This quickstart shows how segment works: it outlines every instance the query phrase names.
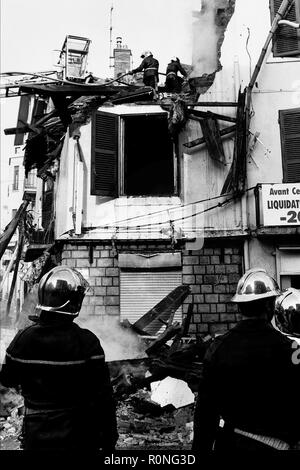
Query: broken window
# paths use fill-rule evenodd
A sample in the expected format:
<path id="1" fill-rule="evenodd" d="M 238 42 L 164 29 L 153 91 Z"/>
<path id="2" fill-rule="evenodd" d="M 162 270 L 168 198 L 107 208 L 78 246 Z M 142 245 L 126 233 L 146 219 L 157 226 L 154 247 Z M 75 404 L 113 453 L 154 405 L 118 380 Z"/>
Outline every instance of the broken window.
<path id="1" fill-rule="evenodd" d="M 300 182 L 300 108 L 293 108 L 295 109 L 281 110 L 279 112 L 279 119 L 281 138 L 282 159 L 283 169 L 283 183 L 291 183 Z"/>
<path id="2" fill-rule="evenodd" d="M 300 56 L 300 28 L 296 29 L 289 26 L 283 25 L 278 25 L 278 27 L 274 34 L 273 39 L 273 53 L 274 57 Z M 285 19 L 298 23 L 300 22 L 300 0 L 294 0 L 288 9 L 288 13 L 285 15 L 284 19 Z M 283 0 L 270 0 L 271 23 L 272 22 Z"/>
<path id="3" fill-rule="evenodd" d="M 174 173 L 174 167 L 175 163 L 173 147 L 173 143 L 168 131 L 167 113 L 137 114 L 120 116 L 115 114 L 97 111 L 93 120 L 92 133 L 92 167 L 91 194 L 116 197 L 120 195 L 135 196 L 169 196 L 175 194 Z"/>

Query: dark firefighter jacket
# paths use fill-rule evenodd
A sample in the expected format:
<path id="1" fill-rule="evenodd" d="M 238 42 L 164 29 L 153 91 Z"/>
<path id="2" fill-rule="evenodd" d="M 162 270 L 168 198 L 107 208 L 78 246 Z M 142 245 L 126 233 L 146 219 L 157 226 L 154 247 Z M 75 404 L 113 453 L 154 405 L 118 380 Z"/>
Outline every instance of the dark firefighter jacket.
<path id="1" fill-rule="evenodd" d="M 102 448 L 113 449 L 117 439 L 116 420 L 108 367 L 104 360 L 104 352 L 97 337 L 91 331 L 81 328 L 72 322 L 45 323 L 41 321 L 17 333 L 7 350 L 5 363 L 1 369 L 0 380 L 4 386 L 16 388 L 20 385 L 26 408 L 23 430 L 25 449 L 54 448 L 90 448 L 97 449 Z"/>
<path id="2" fill-rule="evenodd" d="M 271 324 L 263 320 L 247 320 L 240 321 L 230 332 L 215 339 L 205 355 L 204 364 L 203 380 L 199 387 L 199 392 L 195 412 L 193 451 L 198 452 L 211 451 L 216 438 L 220 416 L 225 421 L 224 432 L 231 432 L 236 428 L 254 434 L 275 437 L 292 445 L 300 439 L 299 416 L 300 355 L 295 350 L 295 343 L 273 328 Z"/>
<path id="3" fill-rule="evenodd" d="M 168 65 L 166 71 L 166 75 L 170 74 L 171 76 L 175 74 L 177 77 L 178 72 L 180 72 L 185 78 L 187 75 L 187 73 L 180 63 L 181 62 L 175 61 L 171 61 Z"/>
<path id="4" fill-rule="evenodd" d="M 159 64 L 158 60 L 153 57 L 154 56 L 148 56 L 150 57 L 145 57 L 140 65 L 140 66 L 133 70 L 132 69 L 132 73 L 136 73 L 141 72 L 144 70 L 144 78 L 154 76 L 158 79 L 158 74 Z"/>

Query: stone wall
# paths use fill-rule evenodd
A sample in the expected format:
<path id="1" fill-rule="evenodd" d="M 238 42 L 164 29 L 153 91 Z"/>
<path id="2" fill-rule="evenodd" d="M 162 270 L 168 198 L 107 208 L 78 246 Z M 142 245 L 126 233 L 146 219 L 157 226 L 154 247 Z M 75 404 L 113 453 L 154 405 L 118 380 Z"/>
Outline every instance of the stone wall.
<path id="1" fill-rule="evenodd" d="M 210 334 L 222 333 L 232 327 L 237 322 L 237 305 L 229 302 L 235 291 L 237 283 L 242 273 L 242 248 L 236 243 L 231 246 L 227 244 L 218 247 L 216 242 L 213 247 L 205 245 L 203 249 L 196 251 L 190 251 L 182 249 L 182 283 L 190 285 L 191 293 L 183 303 L 183 314 L 186 314 L 190 303 L 194 304 L 192 321 L 190 327 L 190 333 Z M 78 269 L 88 281 L 91 287 L 85 298 L 81 312 L 81 316 L 100 315 L 120 316 L 120 283 L 118 261 L 118 253 L 127 252 L 135 253 L 148 252 L 171 252 L 170 243 L 151 243 L 124 244 L 118 243 L 113 250 L 111 243 L 95 244 L 91 245 L 74 243 L 68 243 L 63 246 L 61 257 L 62 264 Z"/>

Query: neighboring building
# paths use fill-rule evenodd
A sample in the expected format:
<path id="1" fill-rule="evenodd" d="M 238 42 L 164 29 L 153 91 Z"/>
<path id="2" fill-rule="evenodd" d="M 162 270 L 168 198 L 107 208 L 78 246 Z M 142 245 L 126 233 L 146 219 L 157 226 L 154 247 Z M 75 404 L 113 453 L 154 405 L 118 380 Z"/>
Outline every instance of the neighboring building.
<path id="1" fill-rule="evenodd" d="M 33 201 L 30 205 L 29 209 L 34 211 L 35 207 L 35 199 L 37 184 L 36 170 L 31 170 L 26 178 L 23 164 L 24 154 L 23 146 L 14 146 L 14 154 L 9 158 L 8 163 L 7 174 L 8 178 L 5 203 L 2 207 L 3 211 L 3 216 L 4 228 L 14 218 L 19 208 L 23 201 L 23 195 L 25 191 L 31 193 Z M 11 239 L 9 244 L 1 260 L 1 268 L 2 274 L 4 274 L 16 248 L 18 240 L 18 234 L 16 231 Z M 4 301 L 8 297 L 13 271 L 7 276 L 1 292 L 1 297 Z M 18 279 L 15 298 L 19 299 L 20 303 L 22 303 L 23 291 L 23 285 L 22 280 Z"/>

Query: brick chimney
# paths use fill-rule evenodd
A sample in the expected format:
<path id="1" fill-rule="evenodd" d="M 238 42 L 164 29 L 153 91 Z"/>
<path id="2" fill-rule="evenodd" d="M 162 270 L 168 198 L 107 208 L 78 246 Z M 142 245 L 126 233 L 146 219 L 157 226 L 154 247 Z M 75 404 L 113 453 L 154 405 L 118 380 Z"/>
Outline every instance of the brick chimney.
<path id="1" fill-rule="evenodd" d="M 117 36 L 116 41 L 116 47 L 115 47 L 113 52 L 114 62 L 114 78 L 117 78 L 130 70 L 131 66 L 131 55 L 132 55 L 131 51 L 126 45 L 122 45 L 122 38 Z"/>

